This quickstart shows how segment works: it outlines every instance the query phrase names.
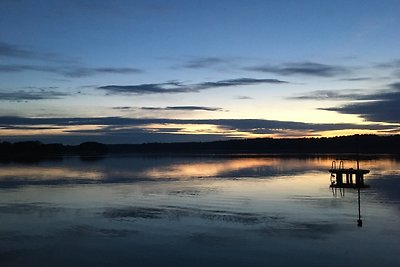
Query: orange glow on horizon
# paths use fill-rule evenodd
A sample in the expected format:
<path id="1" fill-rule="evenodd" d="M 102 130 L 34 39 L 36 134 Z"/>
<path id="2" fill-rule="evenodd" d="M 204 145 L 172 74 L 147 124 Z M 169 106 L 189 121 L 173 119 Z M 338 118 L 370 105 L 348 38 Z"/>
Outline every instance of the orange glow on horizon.
<path id="1" fill-rule="evenodd" d="M 150 133 L 190 135 L 215 135 L 227 138 L 237 139 L 268 138 L 308 138 L 346 136 L 358 134 L 375 134 L 380 135 L 399 134 L 400 132 L 395 130 L 386 132 L 384 131 L 364 129 L 349 129 L 321 131 L 286 129 L 261 129 L 239 130 L 214 124 L 200 124 L 190 123 L 192 124 L 178 123 L 153 123 L 155 124 L 135 125 L 124 125 L 107 129 L 108 125 L 69 125 L 65 126 L 49 125 L 17 126 L 13 129 L 4 127 L 0 127 L 0 136 L 28 136 L 51 135 L 103 135 L 113 131 L 142 129 Z M 262 133 L 262 131 L 270 132 L 272 133 Z M 106 130 L 103 133 L 102 129 Z"/>
<path id="2" fill-rule="evenodd" d="M 33 126 L 21 126 L 19 130 L 17 125 L 15 129 L 0 128 L 0 136 L 26 136 L 33 135 L 31 136 L 44 135 L 62 135 L 75 134 L 79 134 L 79 131 L 88 131 L 84 134 L 91 134 L 90 131 L 94 131 L 100 129 L 105 126 L 99 125 L 76 125 L 66 126 L 44 125 L 37 125 Z M 95 135 L 95 132 L 91 133 Z"/>

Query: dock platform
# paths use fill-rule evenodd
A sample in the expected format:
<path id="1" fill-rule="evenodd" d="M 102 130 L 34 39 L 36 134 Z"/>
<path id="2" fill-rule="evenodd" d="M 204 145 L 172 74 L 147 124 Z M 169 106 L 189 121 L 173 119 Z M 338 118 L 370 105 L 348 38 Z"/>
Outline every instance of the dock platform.
<path id="1" fill-rule="evenodd" d="M 358 169 L 348 168 L 344 168 L 342 160 L 339 164 L 339 168 L 336 168 L 336 161 L 332 162 L 332 167 L 329 171 L 331 174 L 330 178 L 331 182 L 330 187 L 335 188 L 368 188 L 369 186 L 364 183 L 364 175 L 368 174 L 371 170 L 356 168 Z M 357 166 L 358 168 L 358 163 Z"/>

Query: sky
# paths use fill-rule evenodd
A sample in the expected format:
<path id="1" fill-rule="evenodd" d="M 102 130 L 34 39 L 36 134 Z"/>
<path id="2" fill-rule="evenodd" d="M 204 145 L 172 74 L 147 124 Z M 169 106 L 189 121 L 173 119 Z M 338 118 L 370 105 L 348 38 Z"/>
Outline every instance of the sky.
<path id="1" fill-rule="evenodd" d="M 338 0 L 332 1 L 310 0 L 242 0 L 182 0 L 158 1 L 154 0 L 108 1 L 74 0 L 0 0 L 0 141 L 14 141 L 37 140 L 47 143 L 59 142 L 69 144 L 76 144 L 86 141 L 96 141 L 106 143 L 131 143 L 223 140 L 237 138 L 264 138 L 324 137 L 356 134 L 399 134 L 400 128 L 400 0 Z"/>

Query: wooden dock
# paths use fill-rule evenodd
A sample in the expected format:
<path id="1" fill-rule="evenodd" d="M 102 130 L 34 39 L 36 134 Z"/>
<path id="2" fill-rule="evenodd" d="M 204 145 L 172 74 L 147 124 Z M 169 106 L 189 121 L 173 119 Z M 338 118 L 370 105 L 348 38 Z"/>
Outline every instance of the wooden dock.
<path id="1" fill-rule="evenodd" d="M 330 187 L 335 188 L 368 188 L 369 186 L 364 183 L 364 175 L 369 173 L 370 171 L 371 170 L 363 169 L 343 168 L 343 164 L 342 161 L 340 165 L 339 163 L 339 168 L 336 168 L 336 164 L 332 164 L 332 168 L 328 171 L 331 173 L 331 183 Z"/>

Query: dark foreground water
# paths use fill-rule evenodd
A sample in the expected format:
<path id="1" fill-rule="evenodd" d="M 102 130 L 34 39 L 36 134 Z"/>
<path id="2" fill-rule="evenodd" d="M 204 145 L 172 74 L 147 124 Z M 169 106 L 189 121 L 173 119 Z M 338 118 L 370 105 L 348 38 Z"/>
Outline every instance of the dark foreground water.
<path id="1" fill-rule="evenodd" d="M 280 157 L 111 157 L 102 159 L 90 159 L 68 158 L 61 161 L 20 164 L 16 163 L 0 164 L 0 266 L 336 266 L 400 266 L 400 162 L 389 158 L 362 159 L 361 166 L 372 170 L 365 180 L 372 187 L 361 191 L 361 212 L 363 227 L 357 227 L 358 212 L 357 191 L 352 189 L 335 193 L 329 187 L 329 170 L 333 157 L 294 158 Z M 345 160 L 345 167 L 355 167 L 355 160 Z"/>

